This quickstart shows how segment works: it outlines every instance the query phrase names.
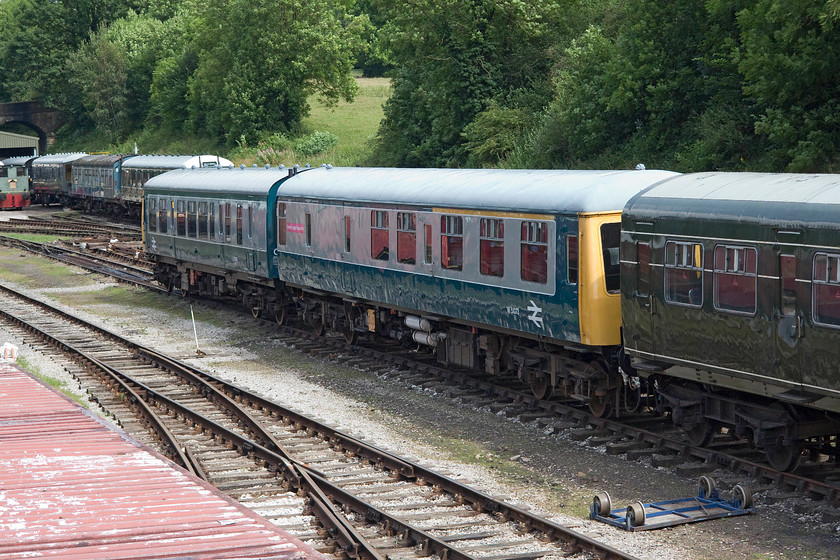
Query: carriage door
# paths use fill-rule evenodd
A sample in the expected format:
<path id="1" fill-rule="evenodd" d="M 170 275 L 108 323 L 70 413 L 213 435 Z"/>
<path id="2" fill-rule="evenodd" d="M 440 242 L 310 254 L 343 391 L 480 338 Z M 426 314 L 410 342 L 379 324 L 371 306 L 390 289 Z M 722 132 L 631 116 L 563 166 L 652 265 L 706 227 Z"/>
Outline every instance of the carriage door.
<path id="1" fill-rule="evenodd" d="M 801 303 L 808 300 L 799 293 L 802 288 L 797 283 L 798 258 L 792 250 L 787 250 L 783 247 L 778 257 L 779 275 L 776 299 L 778 306 L 776 313 L 776 343 L 778 363 L 778 374 L 780 378 L 799 383 L 801 382 L 800 364 L 801 358 L 800 341 L 803 334 L 803 315 Z"/>

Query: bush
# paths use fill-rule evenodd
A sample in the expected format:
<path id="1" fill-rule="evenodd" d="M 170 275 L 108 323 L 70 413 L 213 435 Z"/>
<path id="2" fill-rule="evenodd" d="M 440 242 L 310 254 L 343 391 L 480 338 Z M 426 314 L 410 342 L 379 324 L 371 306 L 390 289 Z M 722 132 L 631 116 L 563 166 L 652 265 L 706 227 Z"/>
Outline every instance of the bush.
<path id="1" fill-rule="evenodd" d="M 310 136 L 299 139 L 295 144 L 294 148 L 297 153 L 306 156 L 312 156 L 326 151 L 334 147 L 338 144 L 338 138 L 334 133 L 316 131 Z"/>

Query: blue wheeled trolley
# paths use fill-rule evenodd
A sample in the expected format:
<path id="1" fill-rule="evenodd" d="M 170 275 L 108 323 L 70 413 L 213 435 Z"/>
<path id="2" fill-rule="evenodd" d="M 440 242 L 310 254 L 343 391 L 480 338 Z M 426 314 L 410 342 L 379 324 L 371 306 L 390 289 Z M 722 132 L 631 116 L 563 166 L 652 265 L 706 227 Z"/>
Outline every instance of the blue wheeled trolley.
<path id="1" fill-rule="evenodd" d="M 638 502 L 630 504 L 627 508 L 616 513 L 611 512 L 611 501 L 608 493 L 602 492 L 594 497 L 590 518 L 630 531 L 652 530 L 681 524 L 755 513 L 751 491 L 747 486 L 738 485 L 733 488 L 733 499 L 728 501 L 721 498 L 712 478 L 703 475 L 700 479 L 698 496 L 694 498 L 686 498 L 645 504 Z"/>

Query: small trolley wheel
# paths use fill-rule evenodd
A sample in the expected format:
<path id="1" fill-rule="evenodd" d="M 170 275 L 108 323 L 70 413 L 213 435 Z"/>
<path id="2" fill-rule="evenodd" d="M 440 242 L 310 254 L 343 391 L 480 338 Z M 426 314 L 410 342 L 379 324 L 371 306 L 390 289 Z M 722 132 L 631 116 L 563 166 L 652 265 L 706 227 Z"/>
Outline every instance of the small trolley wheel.
<path id="1" fill-rule="evenodd" d="M 710 499 L 716 488 L 716 484 L 715 480 L 711 477 L 704 475 L 699 478 L 699 486 L 700 496 L 706 499 Z"/>
<path id="2" fill-rule="evenodd" d="M 733 488 L 733 498 L 739 508 L 748 509 L 753 506 L 753 497 L 751 489 L 747 486 L 743 486 L 739 484 Z"/>
<path id="3" fill-rule="evenodd" d="M 644 505 L 640 502 L 631 503 L 627 508 L 627 516 L 631 527 L 638 527 L 645 524 L 646 516 Z"/>
<path id="4" fill-rule="evenodd" d="M 593 508 L 596 514 L 600 516 L 606 516 L 610 515 L 611 511 L 611 500 L 609 494 L 606 492 L 602 492 L 593 497 Z"/>

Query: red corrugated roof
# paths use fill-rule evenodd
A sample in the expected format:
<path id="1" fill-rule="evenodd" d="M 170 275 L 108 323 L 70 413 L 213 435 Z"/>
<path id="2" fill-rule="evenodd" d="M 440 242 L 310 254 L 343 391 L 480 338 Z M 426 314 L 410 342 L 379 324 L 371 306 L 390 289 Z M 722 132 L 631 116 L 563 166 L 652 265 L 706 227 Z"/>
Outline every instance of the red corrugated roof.
<path id="1" fill-rule="evenodd" d="M 0 363 L 0 559 L 51 557 L 71 560 L 106 559 L 225 559 L 240 558 L 324 560 L 321 554 L 153 452 L 92 417 L 90 413 L 45 386 L 15 366 Z"/>

